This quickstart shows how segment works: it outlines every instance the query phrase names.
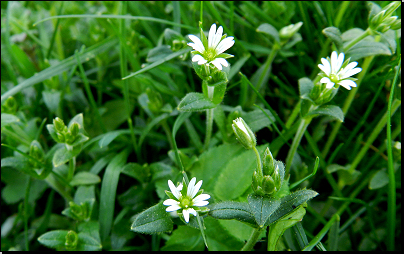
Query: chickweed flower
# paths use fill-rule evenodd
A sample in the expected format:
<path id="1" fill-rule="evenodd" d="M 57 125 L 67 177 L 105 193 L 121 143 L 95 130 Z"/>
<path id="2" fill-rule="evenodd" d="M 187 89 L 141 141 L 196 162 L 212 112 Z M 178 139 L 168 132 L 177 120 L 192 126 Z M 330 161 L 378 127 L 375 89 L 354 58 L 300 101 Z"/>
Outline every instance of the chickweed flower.
<path id="1" fill-rule="evenodd" d="M 221 25 L 216 31 L 216 24 L 212 24 L 209 32 L 208 39 L 206 39 L 206 36 L 201 32 L 202 40 L 194 35 L 187 35 L 193 41 L 187 44 L 187 45 L 192 47 L 195 51 L 191 52 L 195 55 L 191 58 L 193 62 L 198 62 L 199 65 L 205 64 L 208 66 L 211 64 L 215 66 L 218 70 L 222 70 L 222 66 L 228 67 L 227 58 L 233 57 L 233 55 L 222 53 L 234 45 L 234 36 L 227 37 L 227 34 L 223 35 L 223 28 Z"/>
<path id="2" fill-rule="evenodd" d="M 340 53 L 338 57 L 336 50 L 331 53 L 331 60 L 327 56 L 327 59 L 321 58 L 322 63 L 317 66 L 324 72 L 320 74 L 324 77 L 319 81 L 322 83 L 326 83 L 326 88 L 331 89 L 335 84 L 340 85 L 347 89 L 347 90 L 351 90 L 351 87 L 356 87 L 355 78 L 349 78 L 352 76 L 360 72 L 362 69 L 358 67 L 356 69 L 358 62 L 353 62 L 349 63 L 350 58 L 344 62 L 344 53 Z"/>
<path id="3" fill-rule="evenodd" d="M 197 217 L 197 211 L 202 211 L 201 207 L 208 205 L 209 201 L 205 201 L 211 197 L 207 194 L 202 194 L 203 190 L 199 190 L 202 184 L 202 180 L 195 184 L 197 178 L 193 177 L 189 183 L 187 187 L 185 183 L 180 184 L 176 187 L 171 180 L 168 180 L 168 184 L 171 191 L 172 192 L 166 191 L 166 194 L 171 198 L 164 201 L 162 205 L 170 206 L 166 208 L 167 212 L 177 211 L 178 212 L 182 212 L 184 219 L 188 224 L 189 221 L 189 215 L 192 214 Z M 182 189 L 184 185 L 187 189 Z"/>

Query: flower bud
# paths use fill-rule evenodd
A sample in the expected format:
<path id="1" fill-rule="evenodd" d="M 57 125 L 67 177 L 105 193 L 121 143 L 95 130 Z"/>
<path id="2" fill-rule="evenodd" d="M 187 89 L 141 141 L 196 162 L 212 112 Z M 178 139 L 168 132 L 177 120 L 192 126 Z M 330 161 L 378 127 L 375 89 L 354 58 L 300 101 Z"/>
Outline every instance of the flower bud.
<path id="1" fill-rule="evenodd" d="M 390 29 L 392 30 L 396 30 L 401 29 L 401 19 L 396 20 L 394 23 L 391 24 Z"/>
<path id="2" fill-rule="evenodd" d="M 76 249 L 78 241 L 78 234 L 75 232 L 71 230 L 67 233 L 65 240 L 66 238 L 65 245 L 66 249 L 68 250 L 72 250 Z"/>
<path id="3" fill-rule="evenodd" d="M 383 24 L 390 26 L 397 20 L 397 16 L 393 16 L 386 18 L 383 22 Z"/>
<path id="4" fill-rule="evenodd" d="M 240 116 L 238 119 L 233 120 L 232 128 L 239 142 L 247 149 L 251 149 L 256 146 L 256 139 L 254 134 L 249 127 Z"/>
<path id="5" fill-rule="evenodd" d="M 256 191 L 258 187 L 262 185 L 262 181 L 263 179 L 257 171 L 255 171 L 253 172 L 252 181 L 252 186 L 254 191 Z"/>
<path id="6" fill-rule="evenodd" d="M 77 122 L 75 122 L 69 127 L 69 131 L 73 137 L 76 137 L 78 135 L 80 126 Z"/>
<path id="7" fill-rule="evenodd" d="M 287 40 L 291 38 L 300 28 L 303 24 L 303 22 L 297 22 L 299 23 L 289 25 L 285 27 L 284 27 L 279 31 L 279 35 L 281 40 Z"/>
<path id="8" fill-rule="evenodd" d="M 262 190 L 263 188 L 264 193 L 268 195 L 274 193 L 272 192 L 276 191 L 275 187 L 275 183 L 272 177 L 268 175 L 265 175 L 263 181 Z"/>
<path id="9" fill-rule="evenodd" d="M 58 139 L 60 143 L 64 143 L 66 140 L 64 135 L 60 133 L 56 133 Z"/>
<path id="10" fill-rule="evenodd" d="M 14 97 L 13 96 L 9 96 L 11 97 L 8 97 L 4 103 L 4 104 L 1 105 L 1 112 L 4 113 L 14 114 L 17 110 L 17 103 Z"/>
<path id="11" fill-rule="evenodd" d="M 401 3 L 398 1 L 394 1 L 384 7 L 382 10 L 384 11 L 385 9 L 386 13 L 385 16 L 388 17 L 399 7 L 400 7 Z"/>
<path id="12" fill-rule="evenodd" d="M 266 175 L 272 175 L 275 169 L 275 162 L 273 157 L 268 147 L 267 147 L 264 153 L 263 162 L 263 174 Z"/>
<path id="13" fill-rule="evenodd" d="M 276 191 L 280 189 L 282 181 L 279 171 L 279 167 L 277 165 L 276 168 L 272 176 L 276 190 Z"/>
<path id="14" fill-rule="evenodd" d="M 57 132 L 63 132 L 64 130 L 65 125 L 63 121 L 63 120 L 58 117 L 56 117 L 53 121 L 53 123 Z"/>

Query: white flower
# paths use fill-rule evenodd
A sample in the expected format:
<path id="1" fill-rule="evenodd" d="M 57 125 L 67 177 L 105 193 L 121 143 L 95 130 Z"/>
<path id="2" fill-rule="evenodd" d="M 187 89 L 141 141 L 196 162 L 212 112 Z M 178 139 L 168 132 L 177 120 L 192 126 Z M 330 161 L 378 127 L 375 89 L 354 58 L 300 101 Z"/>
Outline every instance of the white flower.
<path id="1" fill-rule="evenodd" d="M 227 58 L 233 57 L 233 55 L 222 53 L 234 45 L 235 41 L 233 36 L 228 37 L 224 36 L 226 38 L 222 39 L 223 31 L 223 27 L 220 25 L 216 32 L 216 24 L 212 24 L 209 33 L 207 41 L 199 39 L 196 35 L 187 35 L 193 41 L 187 44 L 187 45 L 192 47 L 195 51 L 193 51 L 194 55 L 192 59 L 193 62 L 198 62 L 199 65 L 205 64 L 207 65 L 212 64 L 220 70 L 222 70 L 222 66 L 228 67 Z M 202 42 L 205 41 L 205 44 Z"/>
<path id="2" fill-rule="evenodd" d="M 172 194 L 173 198 L 168 199 L 163 202 L 163 205 L 170 206 L 166 208 L 167 212 L 177 211 L 182 209 L 182 213 L 186 222 L 189 223 L 189 214 L 194 214 L 192 215 L 197 216 L 197 210 L 201 210 L 197 207 L 207 206 L 209 202 L 205 200 L 210 199 L 210 195 L 206 194 L 200 194 L 196 196 L 202 184 L 202 180 L 195 184 L 197 178 L 193 177 L 190 181 L 186 191 L 186 195 L 183 195 L 181 191 L 183 187 L 181 183 L 177 188 L 170 179 L 168 180 L 168 184 Z"/>
<path id="3" fill-rule="evenodd" d="M 353 78 L 348 78 L 358 73 L 363 69 L 359 68 L 355 68 L 358 63 L 356 62 L 352 62 L 348 64 L 348 62 L 344 62 L 344 53 L 340 53 L 337 57 L 337 52 L 333 51 L 331 55 L 331 60 L 327 57 L 329 59 L 321 58 L 322 63 L 317 66 L 324 72 L 325 76 L 319 81 L 322 83 L 326 83 L 326 88 L 330 89 L 336 84 L 340 85 L 347 89 L 347 90 L 351 90 L 351 87 L 355 87 L 357 86 Z M 342 68 L 340 67 L 345 66 Z"/>

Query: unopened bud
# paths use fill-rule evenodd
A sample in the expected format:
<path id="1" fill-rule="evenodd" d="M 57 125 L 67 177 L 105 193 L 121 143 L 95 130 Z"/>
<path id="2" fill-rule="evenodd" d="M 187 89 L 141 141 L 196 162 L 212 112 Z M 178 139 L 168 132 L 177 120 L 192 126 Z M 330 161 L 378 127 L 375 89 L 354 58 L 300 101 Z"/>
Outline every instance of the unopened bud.
<path id="1" fill-rule="evenodd" d="M 76 137 L 78 135 L 80 126 L 77 122 L 75 122 L 69 127 L 69 131 L 73 137 Z"/>
<path id="2" fill-rule="evenodd" d="M 239 142 L 247 149 L 251 149 L 256 146 L 256 139 L 254 134 L 249 127 L 240 116 L 238 119 L 233 120 L 232 128 Z"/>
<path id="3" fill-rule="evenodd" d="M 63 121 L 63 120 L 58 117 L 56 117 L 53 121 L 53 123 L 57 132 L 63 132 L 65 127 L 65 125 Z"/>
<path id="4" fill-rule="evenodd" d="M 71 250 L 76 249 L 78 241 L 78 237 L 77 233 L 71 230 L 71 231 L 68 232 L 65 239 L 66 239 L 65 244 L 66 249 Z"/>
<path id="5" fill-rule="evenodd" d="M 58 139 L 60 143 L 64 143 L 66 140 L 64 135 L 60 133 L 57 132 L 56 134 Z"/>
<path id="6" fill-rule="evenodd" d="M 266 175 L 272 175 L 275 169 L 275 162 L 273 156 L 268 147 L 267 147 L 264 153 L 263 162 L 263 174 Z"/>
<path id="7" fill-rule="evenodd" d="M 396 30 L 401 29 L 401 19 L 396 20 L 394 23 L 391 24 L 390 29 L 392 30 Z"/>
<path id="8" fill-rule="evenodd" d="M 286 40 L 291 38 L 300 28 L 303 24 L 303 22 L 297 22 L 299 23 L 289 25 L 289 26 L 284 27 L 280 30 L 279 35 L 281 40 Z"/>
<path id="9" fill-rule="evenodd" d="M 265 175 L 263 180 L 263 184 L 262 187 L 265 194 L 272 194 L 275 190 L 275 183 L 272 177 L 268 175 Z"/>

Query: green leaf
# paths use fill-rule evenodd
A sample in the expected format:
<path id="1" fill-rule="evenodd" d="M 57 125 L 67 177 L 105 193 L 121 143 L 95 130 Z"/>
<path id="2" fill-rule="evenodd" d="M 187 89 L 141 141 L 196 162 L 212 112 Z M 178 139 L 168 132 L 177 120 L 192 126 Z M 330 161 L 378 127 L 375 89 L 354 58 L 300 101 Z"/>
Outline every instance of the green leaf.
<path id="1" fill-rule="evenodd" d="M 279 220 L 275 223 L 269 227 L 268 240 L 268 250 L 272 251 L 276 250 L 276 246 L 279 239 L 283 234 L 286 229 L 291 227 L 301 220 L 303 220 L 302 219 L 306 212 L 305 208 L 301 205 L 295 210 L 286 216 Z"/>
<path id="2" fill-rule="evenodd" d="M 21 120 L 18 117 L 11 114 L 3 113 L 1 113 L 1 128 L 3 128 L 3 127 L 16 122 L 18 122 Z"/>
<path id="3" fill-rule="evenodd" d="M 106 239 L 110 232 L 113 221 L 114 215 L 116 194 L 119 177 L 121 171 L 127 159 L 129 152 L 128 150 L 124 150 L 116 155 L 111 161 L 108 165 L 105 171 L 102 181 L 100 197 L 99 213 L 100 231 L 100 235 L 103 242 Z"/>
<path id="4" fill-rule="evenodd" d="M 270 126 L 272 122 L 273 123 L 275 122 L 275 118 L 269 110 L 265 109 L 264 108 L 265 113 L 258 109 L 247 113 L 242 113 L 242 117 L 245 122 L 249 124 L 248 125 L 253 132 L 256 132 L 264 128 Z M 265 114 L 266 112 L 269 117 L 270 117 L 271 121 L 268 118 Z"/>
<path id="5" fill-rule="evenodd" d="M 308 113 L 307 116 L 314 115 L 324 115 L 333 117 L 342 122 L 344 121 L 344 114 L 340 107 L 339 107 L 335 105 L 323 105 Z"/>
<path id="6" fill-rule="evenodd" d="M 369 182 L 369 189 L 378 189 L 388 184 L 389 180 L 389 178 L 385 168 L 384 168 L 375 172 L 371 178 Z"/>
<path id="7" fill-rule="evenodd" d="M 131 230 L 135 232 L 146 234 L 153 234 L 162 232 L 173 231 L 173 223 L 168 212 L 165 211 L 166 207 L 161 202 L 156 205 L 151 207 L 137 215 L 132 225 L 131 226 Z"/>
<path id="8" fill-rule="evenodd" d="M 219 222 L 219 221 L 211 217 L 206 217 L 204 221 L 206 228 L 205 233 L 206 231 L 207 240 L 210 251 L 227 251 L 240 250 L 244 244 L 244 242 L 233 236 L 227 232 Z"/>
<path id="9" fill-rule="evenodd" d="M 139 143 L 138 147 L 142 147 L 141 146 L 143 142 L 143 141 L 152 128 L 163 120 L 170 116 L 168 113 L 165 113 L 153 119 L 147 125 L 143 130 L 141 135 L 139 139 Z"/>
<path id="10" fill-rule="evenodd" d="M 154 62 L 164 58 L 173 53 L 173 51 L 171 50 L 169 45 L 160 45 L 162 46 L 158 46 L 150 50 L 149 51 L 146 60 L 148 62 Z"/>
<path id="11" fill-rule="evenodd" d="M 184 226 L 180 225 L 176 230 L 174 230 L 170 237 L 167 241 L 165 245 L 160 249 L 163 251 L 204 251 L 205 247 L 199 230 L 188 226 Z"/>
<path id="12" fill-rule="evenodd" d="M 140 182 L 143 183 L 147 181 L 147 180 L 150 176 L 150 171 L 149 167 L 141 166 L 140 164 L 136 163 L 128 163 L 127 166 L 126 164 L 121 172 L 136 179 Z"/>
<path id="13" fill-rule="evenodd" d="M 388 46 L 381 42 L 378 42 L 366 40 L 362 40 L 353 46 L 345 52 L 346 56 L 345 55 L 346 59 L 351 57 L 351 61 L 356 61 L 362 58 L 370 56 L 381 55 L 392 55 L 392 53 Z"/>
<path id="14" fill-rule="evenodd" d="M 332 42 L 334 42 L 337 48 L 340 49 L 342 48 L 343 44 L 343 43 L 340 30 L 336 27 L 328 27 L 324 29 L 323 28 L 322 32 L 325 36 L 329 38 Z"/>
<path id="15" fill-rule="evenodd" d="M 217 183 L 217 179 L 228 163 L 232 159 L 246 150 L 240 145 L 228 144 L 223 144 L 218 146 L 210 148 L 209 150 L 202 153 L 196 162 L 193 166 L 191 172 L 192 177 L 196 177 L 198 179 L 203 179 L 203 189 L 207 192 L 213 192 L 215 187 Z"/>
<path id="16" fill-rule="evenodd" d="M 187 112 L 191 112 L 200 111 L 208 109 L 215 108 L 217 105 L 210 100 L 202 93 L 188 93 L 181 101 L 178 106 L 178 110 L 180 111 Z"/>
<path id="17" fill-rule="evenodd" d="M 56 113 L 57 110 L 59 106 L 59 104 L 61 97 L 61 91 L 42 91 L 42 97 L 44 101 L 45 104 L 51 113 Z"/>
<path id="18" fill-rule="evenodd" d="M 78 63 L 74 55 L 62 61 L 57 64 L 50 67 L 38 73 L 25 80 L 21 83 L 4 93 L 1 97 L 1 102 L 17 93 L 26 88 L 38 83 L 69 70 Z M 93 58 L 97 55 L 112 48 L 116 46 L 118 39 L 112 36 L 84 50 L 80 55 L 80 61 L 83 62 L 88 61 Z"/>
<path id="19" fill-rule="evenodd" d="M 272 215 L 266 223 L 266 225 L 270 225 L 272 224 L 281 218 L 288 215 L 290 213 L 294 210 L 300 205 L 304 203 L 318 195 L 318 193 L 312 190 L 309 190 L 303 189 L 290 194 L 284 197 L 280 200 L 281 205 L 279 207 Z"/>
<path id="20" fill-rule="evenodd" d="M 246 223 L 254 227 L 258 226 L 255 219 L 254 214 L 252 213 L 248 204 L 243 202 L 227 201 L 216 203 L 210 208 L 209 215 L 217 219 L 227 220 L 234 219 L 238 221 Z"/>
<path id="21" fill-rule="evenodd" d="M 255 219 L 257 223 L 260 227 L 263 227 L 266 222 L 271 215 L 279 208 L 280 204 L 280 200 L 272 198 L 259 196 L 257 195 L 251 194 L 249 195 L 248 196 L 248 203 L 251 211 L 254 215 Z"/>
<path id="22" fill-rule="evenodd" d="M 120 130 L 116 130 L 118 131 L 111 131 L 101 136 L 103 137 L 99 140 L 99 147 L 102 148 L 107 146 L 117 137 L 122 134 L 124 134 L 126 133 L 126 129 L 125 131 Z"/>
<path id="23" fill-rule="evenodd" d="M 81 148 L 74 148 L 71 150 L 67 150 L 65 146 L 59 148 L 54 154 L 52 162 L 53 162 L 55 168 L 67 162 L 71 159 L 79 154 L 81 150 Z"/>
<path id="24" fill-rule="evenodd" d="M 309 98 L 309 95 L 314 86 L 314 85 L 313 81 L 306 77 L 302 78 L 301 78 L 298 80 L 299 88 L 300 97 L 303 98 Z"/>
<path id="25" fill-rule="evenodd" d="M 78 243 L 76 249 L 78 251 L 92 251 L 101 250 L 102 246 L 101 243 L 91 236 L 85 233 L 80 232 L 78 235 Z"/>
<path id="26" fill-rule="evenodd" d="M 221 106 L 220 105 L 214 109 L 214 120 L 218 127 L 222 135 L 223 140 L 226 141 L 227 141 L 226 121 L 226 118 L 223 110 Z"/>
<path id="27" fill-rule="evenodd" d="M 42 244 L 48 247 L 53 248 L 64 248 L 65 246 L 66 239 L 67 233 L 70 231 L 64 230 L 54 230 L 41 235 L 37 240 Z"/>
<path id="28" fill-rule="evenodd" d="M 265 23 L 263 24 L 262 24 L 255 30 L 258 32 L 264 33 L 269 35 L 277 41 L 279 42 L 280 41 L 279 37 L 279 33 L 276 28 L 269 24 Z"/>
<path id="29" fill-rule="evenodd" d="M 99 176 L 91 173 L 89 172 L 80 172 L 75 175 L 74 176 L 70 183 L 70 185 L 74 186 L 81 185 L 87 185 L 96 184 L 100 182 L 101 182 L 101 180 Z"/>
<path id="30" fill-rule="evenodd" d="M 217 180 L 216 185 L 214 189 L 214 193 L 219 199 L 224 200 L 232 200 L 237 198 L 243 194 L 251 185 L 252 174 L 256 167 L 256 156 L 252 150 L 247 150 L 238 156 L 230 160 L 226 158 L 228 162 L 226 166 L 222 171 Z M 265 149 L 269 145 L 265 144 L 258 147 L 257 148 L 261 155 Z M 224 158 L 217 158 L 222 160 Z"/>

